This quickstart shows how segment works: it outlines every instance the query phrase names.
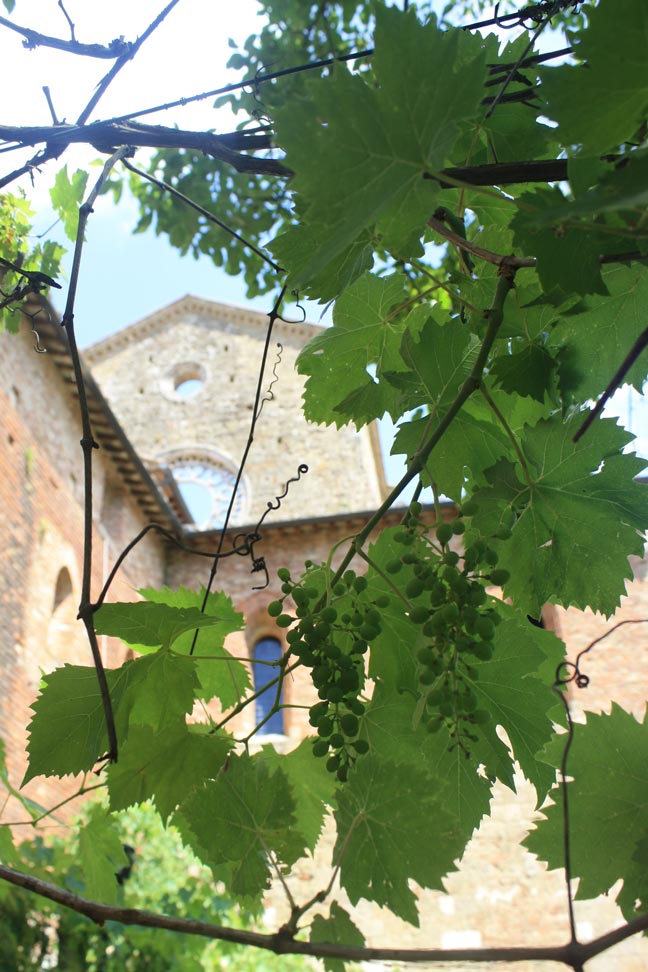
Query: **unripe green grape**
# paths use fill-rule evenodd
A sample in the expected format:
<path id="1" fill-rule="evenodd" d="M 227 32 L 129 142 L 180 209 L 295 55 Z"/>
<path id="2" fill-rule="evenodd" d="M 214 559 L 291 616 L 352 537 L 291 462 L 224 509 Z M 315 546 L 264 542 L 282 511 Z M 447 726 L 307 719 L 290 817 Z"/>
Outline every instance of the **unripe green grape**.
<path id="1" fill-rule="evenodd" d="M 477 606 L 483 604 L 486 599 L 486 592 L 483 586 L 478 582 L 473 582 L 470 586 L 468 597 L 470 604 Z"/>
<path id="2" fill-rule="evenodd" d="M 368 644 L 364 641 L 359 639 L 355 641 L 351 650 L 351 654 L 355 654 L 360 655 L 365 654 L 368 650 Z"/>
<path id="3" fill-rule="evenodd" d="M 455 519 L 451 524 L 453 535 L 462 535 L 465 531 L 466 527 L 464 521 L 460 519 Z"/>
<path id="4" fill-rule="evenodd" d="M 395 574 L 399 572 L 402 568 L 402 563 L 400 559 L 392 559 L 386 563 L 385 567 L 385 571 L 389 574 Z"/>
<path id="5" fill-rule="evenodd" d="M 485 552 L 484 557 L 485 562 L 490 566 L 494 566 L 498 563 L 499 557 L 497 551 L 489 547 Z"/>
<path id="6" fill-rule="evenodd" d="M 419 517 L 423 509 L 422 504 L 418 501 L 411 501 L 409 508 L 409 512 L 411 516 L 415 517 Z"/>
<path id="7" fill-rule="evenodd" d="M 360 755 L 366 754 L 369 749 L 369 743 L 364 739 L 358 739 L 353 742 L 352 745 L 356 752 Z"/>
<path id="8" fill-rule="evenodd" d="M 439 543 L 446 545 L 450 540 L 453 534 L 453 529 L 451 524 L 443 522 L 436 527 L 436 537 Z"/>
<path id="9" fill-rule="evenodd" d="M 311 586 L 303 588 L 304 593 L 309 600 L 313 600 L 319 597 L 319 591 L 314 587 Z"/>
<path id="10" fill-rule="evenodd" d="M 340 720 L 340 726 L 345 735 L 350 736 L 354 736 L 357 734 L 359 727 L 359 721 L 357 717 L 350 713 L 346 713 Z"/>
<path id="11" fill-rule="evenodd" d="M 365 620 L 370 623 L 376 625 L 381 625 L 382 617 L 379 611 L 374 608 L 369 608 L 366 612 L 365 616 Z"/>
<path id="12" fill-rule="evenodd" d="M 330 670 L 327 666 L 319 665 L 312 669 L 311 678 L 314 686 L 318 689 L 328 684 L 330 680 Z"/>
<path id="13" fill-rule="evenodd" d="M 321 719 L 325 716 L 328 709 L 328 702 L 319 702 L 312 706 L 309 711 L 309 720 L 317 720 L 311 724 L 317 725 Z"/>
<path id="14" fill-rule="evenodd" d="M 344 595 L 346 592 L 346 588 L 344 584 L 338 583 L 333 587 L 333 592 L 337 597 Z"/>
<path id="15" fill-rule="evenodd" d="M 416 578 L 411 579 L 406 586 L 405 592 L 408 598 L 414 598 L 419 596 L 423 591 L 423 583 L 420 579 Z"/>
<path id="16" fill-rule="evenodd" d="M 290 627 L 295 619 L 291 616 L 287 614 L 280 614 L 276 619 L 277 626 L 284 628 Z"/>
<path id="17" fill-rule="evenodd" d="M 368 584 L 366 577 L 361 575 L 356 577 L 353 585 L 356 592 L 361 593 L 367 588 Z"/>
<path id="18" fill-rule="evenodd" d="M 410 611 L 409 618 L 415 624 L 423 624 L 429 618 L 430 612 L 428 608 L 419 605 L 415 607 Z"/>
<path id="19" fill-rule="evenodd" d="M 280 580 L 285 582 L 290 581 L 291 575 L 289 569 L 284 567 L 277 570 L 277 575 Z"/>
<path id="20" fill-rule="evenodd" d="M 350 704 L 350 708 L 353 713 L 357 716 L 363 716 L 365 709 L 364 703 L 357 699 L 354 699 Z"/>
<path id="21" fill-rule="evenodd" d="M 339 659 L 342 653 L 340 647 L 336 644 L 332 642 L 328 642 L 323 646 L 323 651 L 327 658 L 331 660 L 335 660 Z"/>
<path id="22" fill-rule="evenodd" d="M 352 620 L 352 616 L 348 612 L 344 612 L 346 613 L 343 613 L 340 620 L 341 620 L 342 624 L 346 625 L 350 624 Z"/>
<path id="23" fill-rule="evenodd" d="M 344 693 L 354 691 L 358 689 L 360 682 L 360 677 L 358 673 L 355 669 L 351 669 L 341 672 L 338 686 L 341 691 L 340 699 L 335 700 L 331 698 L 331 701 L 339 701 Z"/>
<path id="24" fill-rule="evenodd" d="M 336 732 L 331 735 L 329 740 L 329 744 L 331 748 L 336 749 L 341 749 L 344 745 L 345 740 L 343 736 L 340 732 Z"/>
<path id="25" fill-rule="evenodd" d="M 364 620 L 363 616 L 359 611 L 355 611 L 352 615 L 351 620 L 352 625 L 358 629 Z"/>
<path id="26" fill-rule="evenodd" d="M 448 550 L 444 555 L 444 561 L 447 565 L 455 567 L 459 562 L 460 558 L 457 552 L 452 550 Z"/>
<path id="27" fill-rule="evenodd" d="M 490 660 L 494 652 L 494 647 L 491 641 L 482 641 L 484 642 L 475 643 L 472 649 L 472 654 L 476 656 L 479 660 L 486 661 Z"/>
<path id="28" fill-rule="evenodd" d="M 281 591 L 285 594 L 289 594 L 292 592 L 293 588 L 292 584 L 288 583 L 283 583 L 281 586 Z"/>
<path id="29" fill-rule="evenodd" d="M 326 756 L 329 750 L 329 745 L 328 741 L 321 738 L 319 738 L 314 741 L 312 748 L 313 755 L 316 757 L 322 757 Z"/>
<path id="30" fill-rule="evenodd" d="M 340 766 L 340 759 L 339 755 L 333 755 L 329 757 L 326 763 L 326 768 L 328 772 L 335 773 L 337 772 Z"/>
<path id="31" fill-rule="evenodd" d="M 500 540 L 505 541 L 509 539 L 512 535 L 512 531 L 511 527 L 503 524 L 498 527 L 495 533 L 495 537 Z"/>
<path id="32" fill-rule="evenodd" d="M 421 672 L 419 676 L 419 680 L 420 684 L 426 686 L 434 684 L 437 678 L 437 672 L 431 669 L 427 668 Z"/>
<path id="33" fill-rule="evenodd" d="M 343 576 L 343 580 L 348 587 L 352 587 L 356 579 L 356 574 L 354 570 L 350 569 L 345 572 Z"/>
<path id="34" fill-rule="evenodd" d="M 486 641 L 491 640 L 494 634 L 494 626 L 488 617 L 482 616 L 475 622 L 475 631 L 480 637 Z"/>
<path id="35" fill-rule="evenodd" d="M 493 585 L 500 586 L 500 587 L 507 583 L 510 578 L 510 572 L 504 568 L 498 568 L 490 572 L 489 579 Z"/>
<path id="36" fill-rule="evenodd" d="M 278 617 L 281 613 L 283 609 L 283 602 L 278 600 L 269 603 L 267 610 L 268 614 L 272 617 Z"/>
<path id="37" fill-rule="evenodd" d="M 328 738 L 333 731 L 334 727 L 332 717 L 326 716 L 321 719 L 318 725 L 318 735 L 321 737 Z"/>
<path id="38" fill-rule="evenodd" d="M 431 646 L 428 645 L 421 648 L 417 652 L 417 660 L 423 665 L 428 665 L 436 659 L 436 653 Z"/>
<path id="39" fill-rule="evenodd" d="M 336 774 L 337 778 L 340 782 L 346 782 L 348 777 L 348 765 L 344 764 L 339 766 Z"/>
<path id="40" fill-rule="evenodd" d="M 325 696 L 330 702 L 335 703 L 341 702 L 344 696 L 344 689 L 341 684 L 332 684 L 319 691 L 325 691 Z M 351 673 L 345 673 L 346 675 Z"/>
<path id="41" fill-rule="evenodd" d="M 337 619 L 337 610 L 333 606 L 329 605 L 324 607 L 320 614 L 321 621 L 328 623 L 334 623 Z"/>
<path id="42" fill-rule="evenodd" d="M 379 626 L 371 623 L 363 623 L 359 628 L 359 633 L 363 640 L 369 642 L 376 638 L 380 633 L 381 630 Z"/>
<path id="43" fill-rule="evenodd" d="M 443 720 L 439 715 L 432 716 L 427 722 L 426 726 L 427 732 L 434 733 L 438 732 L 443 724 Z"/>
<path id="44" fill-rule="evenodd" d="M 375 603 L 377 607 L 382 609 L 386 608 L 390 605 L 391 601 L 390 597 L 386 594 L 382 594 L 377 597 L 374 603 Z"/>

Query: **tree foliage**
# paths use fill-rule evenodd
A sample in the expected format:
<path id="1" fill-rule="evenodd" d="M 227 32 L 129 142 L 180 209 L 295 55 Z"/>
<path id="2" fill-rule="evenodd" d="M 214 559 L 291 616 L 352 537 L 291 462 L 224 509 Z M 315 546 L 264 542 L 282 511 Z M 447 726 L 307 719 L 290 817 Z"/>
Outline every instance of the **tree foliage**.
<path id="1" fill-rule="evenodd" d="M 340 567 L 307 562 L 301 577 L 279 571 L 282 595 L 268 610 L 288 632 L 289 650 L 277 666 L 275 707 L 281 706 L 281 681 L 298 666 L 313 682 L 312 738 L 284 757 L 265 749 L 253 754 L 231 731 L 230 716 L 250 702 L 248 668 L 225 651 L 224 637 L 242 624 L 225 593 L 143 591 L 138 603 L 80 605 L 88 629 L 120 637 L 138 656 L 106 676 L 112 716 L 94 668 L 68 665 L 46 674 L 32 711 L 27 777 L 89 773 L 108 754 L 102 777 L 108 808 L 95 807 L 79 836 L 83 881 L 91 897 L 114 898 L 119 842 L 109 835 L 115 813 L 150 800 L 233 901 L 257 912 L 267 889 L 315 847 L 326 817 L 335 830 L 332 870 L 352 904 L 371 900 L 415 925 L 419 920 L 412 885 L 440 889 L 488 810 L 496 780 L 513 789 L 516 760 L 542 802 L 555 801 L 526 844 L 553 867 L 570 865 L 582 896 L 606 892 L 622 877 L 619 902 L 628 920 L 646 908 L 643 753 L 645 728 L 619 707 L 576 728 L 566 776 L 564 685 L 582 674 L 564 667 L 564 644 L 531 622 L 548 603 L 614 614 L 630 572 L 627 555 L 643 555 L 646 505 L 628 435 L 592 408 L 626 380 L 640 389 L 646 378 L 647 203 L 648 13 L 642 0 L 543 3 L 521 18 L 522 34 L 501 45 L 495 34 L 451 26 L 471 5 L 450 4 L 438 19 L 426 3 L 398 6 L 265 0 L 269 25 L 231 58 L 254 81 L 220 96 L 245 116 L 238 137 L 209 154 L 164 140 L 148 166 L 152 182 L 131 169 L 128 178 L 141 208 L 140 229 L 152 223 L 183 251 L 204 252 L 233 273 L 244 272 L 251 295 L 285 285 L 323 303 L 335 300 L 334 323 L 300 353 L 305 415 L 315 423 L 362 426 L 387 414 L 399 425 L 393 451 L 404 456 L 406 473 L 377 512 L 343 549 Z M 325 884 L 308 902 L 288 897 L 292 915 L 274 945 L 290 952 L 309 934 L 312 954 L 355 955 L 318 949 L 321 942 L 360 947 L 364 936 Z M 3 195 L 4 304 L 14 320 L 32 269 L 56 275 L 55 251 L 25 249 L 27 205 L 16 196 Z M 51 195 L 73 237 L 85 179 L 62 169 Z M 567 29 L 570 52 L 557 67 L 537 45 L 551 17 L 554 29 Z M 399 527 L 373 534 L 410 484 L 416 491 Z M 571 795 L 574 860 L 564 861 L 564 789 Z M 195 702 L 218 699 L 223 716 L 191 721 Z M 566 962 L 576 969 L 587 956 L 575 936 Z M 282 70 L 319 59 L 329 62 L 311 71 L 281 75 Z M 443 523 L 440 497 L 454 501 L 457 518 Z M 51 873 L 70 886 L 69 861 L 59 861 Z M 616 848 L 606 861 L 587 852 L 599 844 Z M 433 517 L 419 501 L 425 487 L 433 493 Z M 283 272 L 257 255 L 264 243 Z M 229 232 L 233 228 L 256 245 L 253 252 Z M 143 144 L 143 130 L 132 126 L 133 145 Z M 189 209 L 177 191 L 204 208 Z"/>

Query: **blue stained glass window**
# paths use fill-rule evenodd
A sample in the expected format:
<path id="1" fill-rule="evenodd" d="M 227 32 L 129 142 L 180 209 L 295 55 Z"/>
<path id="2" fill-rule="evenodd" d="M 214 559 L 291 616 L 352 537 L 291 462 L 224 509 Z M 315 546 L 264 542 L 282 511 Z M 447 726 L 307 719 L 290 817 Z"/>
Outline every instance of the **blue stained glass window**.
<path id="1" fill-rule="evenodd" d="M 253 677 L 255 693 L 276 678 L 279 672 L 278 668 L 266 663 L 279 661 L 282 655 L 282 646 L 278 639 L 270 637 L 259 639 L 255 646 L 253 660 Z M 276 684 L 262 693 L 256 700 L 256 720 L 257 724 L 266 717 L 275 702 L 276 694 Z M 272 715 L 258 730 L 258 735 L 283 734 L 283 713 L 280 709 Z M 283 688 L 281 699 L 283 703 Z"/>

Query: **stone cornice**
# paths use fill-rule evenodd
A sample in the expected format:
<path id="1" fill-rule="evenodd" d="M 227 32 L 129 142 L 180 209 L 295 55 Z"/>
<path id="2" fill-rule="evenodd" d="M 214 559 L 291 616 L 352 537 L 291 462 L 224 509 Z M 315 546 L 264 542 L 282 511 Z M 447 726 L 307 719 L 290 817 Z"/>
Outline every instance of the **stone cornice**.
<path id="1" fill-rule="evenodd" d="M 268 314 L 189 295 L 185 296 L 162 308 L 84 350 L 84 357 L 91 364 L 97 364 L 125 348 L 133 345 L 145 338 L 188 317 L 217 323 L 222 321 L 239 328 L 259 332 L 260 337 L 264 335 L 268 324 Z M 272 333 L 287 340 L 298 338 L 303 345 L 323 330 L 321 326 L 309 323 L 290 323 L 277 319 Z"/>

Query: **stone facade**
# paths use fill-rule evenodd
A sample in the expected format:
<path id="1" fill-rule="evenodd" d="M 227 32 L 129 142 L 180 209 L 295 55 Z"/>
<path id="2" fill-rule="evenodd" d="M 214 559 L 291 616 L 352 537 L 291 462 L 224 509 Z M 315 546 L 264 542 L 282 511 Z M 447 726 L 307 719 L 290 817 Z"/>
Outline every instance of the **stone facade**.
<path id="1" fill-rule="evenodd" d="M 258 371 L 268 320 L 264 315 L 187 297 L 93 347 L 86 353 L 91 409 L 99 450 L 94 451 L 93 592 L 96 596 L 119 552 L 153 518 L 197 550 L 214 550 L 217 534 L 190 523 L 191 495 L 174 471 L 208 469 L 212 479 L 194 473 L 195 485 L 214 494 L 236 469 L 247 444 Z M 0 531 L 3 553 L 0 563 L 0 662 L 4 677 L 0 685 L 0 734 L 7 743 L 11 779 L 20 782 L 29 704 L 36 691 L 39 673 L 62 663 L 89 664 L 89 650 L 76 616 L 82 567 L 83 494 L 78 403 L 70 379 L 64 338 L 46 308 L 36 322 L 46 355 L 36 353 L 30 322 L 15 336 L 0 332 L 0 403 L 4 420 L 0 441 Z M 264 404 L 246 466 L 243 502 L 236 508 L 233 535 L 251 529 L 302 463 L 310 467 L 264 524 L 255 555 L 264 557 L 271 582 L 266 590 L 254 591 L 264 578 L 251 570 L 250 558 L 225 559 L 216 581 L 246 616 L 246 633 L 232 636 L 228 646 L 235 654 L 250 656 L 259 640 L 270 636 L 284 645 L 285 634 L 267 616 L 266 605 L 279 594 L 276 569 L 282 565 L 299 574 L 305 559 L 324 560 L 332 544 L 357 530 L 385 492 L 376 430 L 333 430 L 306 424 L 299 407 L 304 384 L 293 367 L 298 352 L 317 330 L 311 325 L 276 322 L 263 387 L 267 390 L 275 370 L 278 380 Z M 447 895 L 421 891 L 421 929 L 413 929 L 378 909 L 363 905 L 357 911 L 371 944 L 419 947 L 558 943 L 568 937 L 563 875 L 549 872 L 518 845 L 534 813 L 534 791 L 520 780 L 518 798 L 499 788 L 492 812 L 470 844 L 460 871 L 447 878 Z M 591 687 L 573 699 L 577 709 L 608 709 L 611 697 L 622 698 L 638 717 L 643 713 L 648 687 L 637 671 L 637 656 L 648 648 L 648 624 L 622 626 L 586 660 Z M 110 592 L 113 600 L 134 599 L 142 586 L 197 587 L 206 580 L 205 563 L 150 533 L 125 561 Z M 614 624 L 592 614 L 548 608 L 544 622 L 566 640 L 572 656 Z M 647 966 L 648 949 L 636 938 L 587 965 L 595 972 L 638 972 Z M 621 920 L 612 900 L 576 904 L 582 938 L 603 934 Z M 646 562 L 636 562 L 634 580 L 617 620 L 648 617 Z M 279 745 L 292 745 L 308 731 L 305 709 L 287 709 Z M 295 895 L 302 901 L 316 890 L 317 867 L 306 860 L 293 877 Z M 299 673 L 286 687 L 286 701 L 310 702 L 311 691 Z M 101 648 L 107 666 L 121 662 L 124 650 L 104 639 Z M 54 802 L 48 784 L 35 780 L 28 794 L 43 804 Z M 491 966 L 518 972 L 554 972 L 546 963 Z M 272 894 L 267 905 L 282 920 L 282 896 Z M 241 714 L 236 731 L 251 731 L 253 713 Z M 331 846 L 325 839 L 318 854 L 323 860 Z"/>

